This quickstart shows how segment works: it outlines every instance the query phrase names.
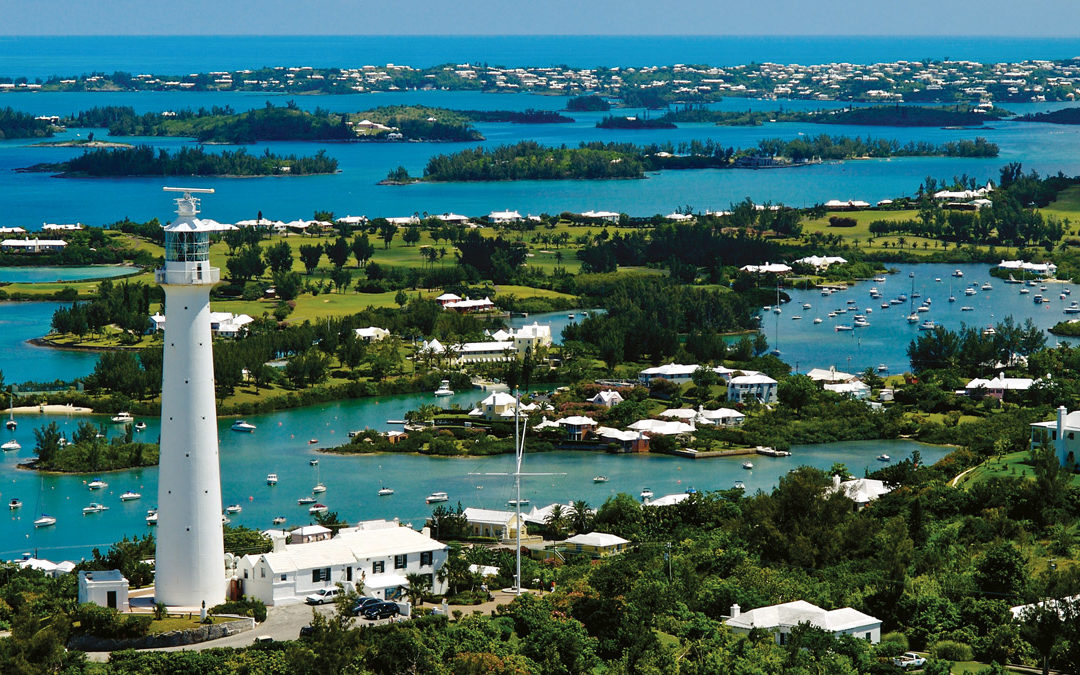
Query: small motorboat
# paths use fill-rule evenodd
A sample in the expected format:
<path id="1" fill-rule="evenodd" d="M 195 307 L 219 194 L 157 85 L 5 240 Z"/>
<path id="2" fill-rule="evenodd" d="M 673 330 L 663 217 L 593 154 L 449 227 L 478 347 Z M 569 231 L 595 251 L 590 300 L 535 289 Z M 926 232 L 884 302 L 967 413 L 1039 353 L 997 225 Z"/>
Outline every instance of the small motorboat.
<path id="1" fill-rule="evenodd" d="M 823 323 L 823 319 L 822 319 L 819 317 L 813 320 L 814 325 Z"/>
<path id="2" fill-rule="evenodd" d="M 568 319 L 573 320 L 576 318 L 575 315 L 576 314 L 568 314 L 567 317 Z"/>
<path id="3" fill-rule="evenodd" d="M 285 523 L 287 519 L 283 516 L 280 516 L 273 518 L 272 523 L 275 525 L 280 525 Z"/>
<path id="4" fill-rule="evenodd" d="M 91 503 L 90 505 L 82 509 L 83 515 L 99 513 L 109 508 L 99 503 Z"/>
<path id="5" fill-rule="evenodd" d="M 736 480 L 733 485 L 734 490 L 735 489 L 740 489 L 744 490 L 745 486 L 744 482 L 740 480 Z"/>
<path id="6" fill-rule="evenodd" d="M 140 421 L 135 423 L 134 428 L 134 429 L 138 431 L 142 431 L 146 429 L 148 425 L 144 422 Z"/>
<path id="7" fill-rule="evenodd" d="M 316 458 L 309 460 L 309 466 L 318 466 L 319 462 L 320 461 Z"/>
<path id="8" fill-rule="evenodd" d="M 912 291 L 911 298 L 913 299 L 917 299 L 921 297 L 921 293 L 917 291 L 913 292 Z"/>
<path id="9" fill-rule="evenodd" d="M 864 318 L 860 319 L 856 319 L 853 323 L 853 327 L 858 328 L 869 327 L 871 324 Z"/>
<path id="10" fill-rule="evenodd" d="M 887 365 L 883 363 L 882 364 L 878 364 L 876 368 L 877 372 L 887 372 L 889 369 Z"/>
<path id="11" fill-rule="evenodd" d="M 969 287 L 964 290 L 964 294 L 967 296 L 973 296 L 976 294 L 976 290 L 971 287 Z"/>
<path id="12" fill-rule="evenodd" d="M 394 494 L 394 489 L 386 487 L 383 487 L 377 492 L 378 496 L 389 496 Z"/>
<path id="13" fill-rule="evenodd" d="M 250 433 L 256 431 L 256 425 L 251 424 L 244 420 L 238 420 L 229 427 L 234 431 Z"/>
<path id="14" fill-rule="evenodd" d="M 887 462 L 891 461 L 891 457 L 889 455 L 885 454 L 881 454 L 876 457 L 877 461 Z"/>
<path id="15" fill-rule="evenodd" d="M 156 509 L 152 509 L 147 512 L 146 520 L 147 526 L 152 526 L 157 524 L 158 520 L 158 513 Z"/>
<path id="16" fill-rule="evenodd" d="M 520 500 L 516 499 L 508 499 L 508 505 L 513 507 L 520 506 L 526 506 L 530 504 L 530 500 L 527 498 L 521 498 Z"/>
<path id="17" fill-rule="evenodd" d="M 916 313 L 912 313 L 907 316 L 907 321 L 910 325 L 911 324 L 917 323 L 919 319 Z"/>
<path id="18" fill-rule="evenodd" d="M 121 412 L 109 418 L 111 422 L 117 424 L 124 424 L 133 422 L 134 420 L 133 416 L 128 412 Z"/>
<path id="19" fill-rule="evenodd" d="M 435 390 L 434 395 L 437 397 L 447 396 L 451 396 L 455 393 L 450 387 L 450 381 L 445 379 L 441 381 L 439 387 Z"/>
<path id="20" fill-rule="evenodd" d="M 141 494 L 137 492 L 130 490 L 123 493 L 120 497 L 121 501 L 131 501 L 141 499 Z"/>
<path id="21" fill-rule="evenodd" d="M 1030 294 L 1030 290 L 1029 289 L 1025 287 L 1020 289 L 1020 294 Z"/>
<path id="22" fill-rule="evenodd" d="M 231 504 L 224 509 L 227 514 L 234 514 L 242 512 L 242 506 L 238 504 Z"/>
<path id="23" fill-rule="evenodd" d="M 929 312 L 931 308 L 927 305 L 923 304 L 924 305 L 920 305 L 917 309 L 916 312 L 921 313 Z"/>
<path id="24" fill-rule="evenodd" d="M 886 277 L 882 275 L 877 276 L 873 277 L 873 281 L 879 283 L 883 283 L 886 281 Z"/>
<path id="25" fill-rule="evenodd" d="M 964 306 L 960 308 L 962 312 L 974 311 L 974 307 L 968 306 Z"/>
<path id="26" fill-rule="evenodd" d="M 943 280 L 939 277 L 935 277 L 934 281 L 937 283 L 941 283 L 942 281 Z"/>
<path id="27" fill-rule="evenodd" d="M 1063 310 L 1065 314 L 1071 314 L 1080 313 L 1080 304 L 1076 301 L 1072 301 L 1068 307 Z"/>
<path id="28" fill-rule="evenodd" d="M 774 314 L 781 314 L 782 310 L 780 306 L 775 306 L 772 310 Z"/>
<path id="29" fill-rule="evenodd" d="M 1064 287 L 1063 292 L 1065 295 L 1071 295 L 1071 291 L 1072 292 L 1070 288 L 1065 288 Z"/>
<path id="30" fill-rule="evenodd" d="M 965 275 L 963 273 L 960 269 L 956 269 L 952 274 L 953 277 L 957 278 L 961 278 Z"/>
<path id="31" fill-rule="evenodd" d="M 230 524 L 232 521 L 223 514 L 221 517 L 221 522 L 223 525 Z"/>
<path id="32" fill-rule="evenodd" d="M 649 488 L 645 488 L 641 491 L 640 496 L 642 500 L 652 499 L 654 495 L 653 491 Z"/>
<path id="33" fill-rule="evenodd" d="M 277 484 L 279 479 L 277 473 L 271 473 L 267 475 L 266 480 L 267 485 L 272 486 Z"/>
<path id="34" fill-rule="evenodd" d="M 298 499 L 297 501 L 298 505 L 313 504 L 317 502 L 317 498 L 310 496 L 306 496 Z"/>
<path id="35" fill-rule="evenodd" d="M 311 506 L 308 510 L 309 514 L 323 514 L 328 512 L 328 506 L 318 503 Z"/>
<path id="36" fill-rule="evenodd" d="M 908 298 L 906 294 L 900 294 L 897 298 L 898 301 L 902 303 L 903 302 L 907 302 Z"/>
<path id="37" fill-rule="evenodd" d="M 88 489 L 92 490 L 103 489 L 109 484 L 100 478 L 96 478 L 87 484 Z"/>
<path id="38" fill-rule="evenodd" d="M 6 452 L 11 451 L 16 451 L 21 449 L 21 446 L 16 440 L 12 439 L 0 445 L 0 449 Z"/>
<path id="39" fill-rule="evenodd" d="M 312 489 L 312 493 L 317 494 L 326 492 L 327 488 L 324 484 L 320 482 L 315 485 Z"/>
<path id="40" fill-rule="evenodd" d="M 836 332 L 845 332 L 853 330 L 853 326 L 841 324 L 834 327 Z"/>
<path id="41" fill-rule="evenodd" d="M 811 304 L 809 303 L 803 303 L 802 307 L 804 310 L 808 310 L 811 309 Z"/>
<path id="42" fill-rule="evenodd" d="M 750 461 L 748 460 L 742 463 L 742 468 L 746 470 L 751 470 L 754 468 L 754 464 Z"/>
<path id="43" fill-rule="evenodd" d="M 449 499 L 447 492 L 433 492 L 425 499 L 426 503 L 430 504 L 434 503 L 445 502 Z"/>
<path id="44" fill-rule="evenodd" d="M 981 334 L 985 337 L 992 337 L 996 335 L 996 329 L 992 326 L 988 326 L 982 330 Z"/>
<path id="45" fill-rule="evenodd" d="M 1030 287 L 1034 287 L 1038 286 L 1037 282 L 1034 280 L 1027 280 L 1026 285 Z"/>
<path id="46" fill-rule="evenodd" d="M 34 521 L 34 526 L 37 528 L 47 527 L 55 525 L 58 519 L 47 514 L 41 514 L 43 515 Z"/>
<path id="47" fill-rule="evenodd" d="M 792 315 L 792 320 L 801 320 L 803 317 L 800 315 L 794 315 L 793 317 Z"/>
<path id="48" fill-rule="evenodd" d="M 990 282 L 988 282 L 988 281 L 981 285 L 980 289 L 983 291 L 987 291 L 992 290 L 992 286 Z"/>
<path id="49" fill-rule="evenodd" d="M 948 302 L 952 303 L 956 302 L 956 298 L 954 295 L 950 295 L 948 299 Z"/>
<path id="50" fill-rule="evenodd" d="M 904 301 L 899 298 L 894 298 L 889 301 L 890 305 L 898 305 L 903 303 Z"/>
<path id="51" fill-rule="evenodd" d="M 609 481 L 609 478 L 605 476 L 601 475 L 596 475 L 598 476 L 594 476 L 593 481 L 595 483 L 605 483 Z"/>
<path id="52" fill-rule="evenodd" d="M 847 305 L 852 305 L 856 304 L 856 301 L 853 299 L 848 299 L 846 302 Z"/>
<path id="53" fill-rule="evenodd" d="M 318 443 L 319 442 L 318 439 L 315 439 L 313 438 L 308 440 L 308 444 L 313 445 Z"/>
<path id="54" fill-rule="evenodd" d="M 932 320 L 928 319 L 928 320 L 922 322 L 919 326 L 919 330 L 928 331 L 932 331 L 937 327 L 936 323 Z"/>
<path id="55" fill-rule="evenodd" d="M 1037 294 L 1033 296 L 1033 302 L 1036 304 L 1041 304 L 1045 301 L 1044 300 L 1043 296 L 1041 294 Z"/>
<path id="56" fill-rule="evenodd" d="M 886 302 L 887 303 L 882 303 L 880 306 L 881 309 L 888 309 L 890 306 L 890 304 Z"/>
<path id="57" fill-rule="evenodd" d="M 9 501 L 9 509 L 13 510 L 21 508 L 23 504 L 18 498 L 14 498 Z"/>

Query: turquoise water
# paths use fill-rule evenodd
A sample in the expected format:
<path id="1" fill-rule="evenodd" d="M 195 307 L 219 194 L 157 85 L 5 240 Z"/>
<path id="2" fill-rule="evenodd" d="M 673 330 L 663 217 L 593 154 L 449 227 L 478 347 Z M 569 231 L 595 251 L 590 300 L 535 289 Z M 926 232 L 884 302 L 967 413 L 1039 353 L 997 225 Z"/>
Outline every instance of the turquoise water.
<path id="1" fill-rule="evenodd" d="M 7 384 L 16 384 L 28 381 L 47 382 L 58 380 L 70 381 L 91 373 L 99 355 L 91 352 L 60 350 L 32 345 L 27 340 L 44 336 L 48 333 L 53 313 L 63 303 L 47 302 L 0 302 L 0 368 Z"/>
<path id="2" fill-rule="evenodd" d="M 434 491 L 448 491 L 452 504 L 503 509 L 512 494 L 511 479 L 469 474 L 512 471 L 512 456 L 452 459 L 405 455 L 334 456 L 314 453 L 313 448 L 344 443 L 348 431 L 366 426 L 387 429 L 386 419 L 401 418 L 406 410 L 433 400 L 429 393 L 372 400 L 368 399 L 247 418 L 259 427 L 252 435 L 229 431 L 230 421 L 219 421 L 223 504 L 241 503 L 244 511 L 230 517 L 234 524 L 267 529 L 275 516 L 284 515 L 290 526 L 310 523 L 307 508 L 296 503 L 320 479 L 329 489 L 318 499 L 348 520 L 397 517 L 418 527 L 431 510 L 423 498 Z M 21 416 L 16 436 L 24 449 L 0 456 L 0 502 L 19 496 L 24 508 L 0 517 L 0 558 L 11 558 L 29 550 L 49 559 L 78 558 L 127 535 L 146 533 L 145 512 L 156 504 L 157 468 L 103 474 L 109 487 L 91 493 L 85 486 L 95 475 L 42 477 L 14 466 L 32 456 L 33 429 L 55 419 L 69 436 L 83 417 L 56 415 Z M 585 498 L 594 507 L 619 491 L 635 495 L 648 486 L 659 496 L 694 488 L 701 490 L 724 489 L 743 479 L 748 491 L 768 490 L 792 467 L 804 464 L 826 469 L 839 460 L 858 476 L 881 465 L 874 458 L 883 452 L 899 460 L 918 448 L 927 463 L 947 455 L 947 449 L 904 441 L 842 443 L 792 447 L 792 458 L 753 457 L 754 470 L 742 469 L 743 458 L 694 460 L 665 456 L 559 452 L 527 456 L 526 471 L 564 474 L 524 479 L 523 493 L 537 505 Z M 53 528 L 35 529 L 32 523 L 41 511 L 59 519 Z M 103 513 L 83 516 L 81 510 L 93 500 L 111 507 Z M 451 398 L 465 406 L 482 398 L 482 392 L 472 391 Z M 155 441 L 159 421 L 147 419 L 148 429 L 138 435 Z M 142 493 L 142 500 L 121 503 L 118 496 L 129 489 Z M 275 487 L 265 485 L 265 475 L 276 472 L 281 480 Z M 391 497 L 379 497 L 375 492 L 384 485 L 396 490 Z M 593 484 L 593 475 L 608 475 L 608 484 Z M 313 456 L 320 459 L 318 471 L 307 463 Z M 104 423 L 107 418 L 98 415 L 93 421 Z M 6 441 L 11 432 L 0 431 Z"/>
<path id="3" fill-rule="evenodd" d="M 119 265 L 117 266 L 56 267 L 45 266 L 27 267 L 0 267 L 0 283 L 32 283 L 62 281 L 75 281 L 99 278 L 108 278 L 128 275 L 138 271 L 137 267 Z"/>
<path id="4" fill-rule="evenodd" d="M 916 265 L 888 265 L 900 271 L 887 276 L 886 283 L 861 282 L 846 291 L 823 298 L 819 291 L 786 290 L 792 301 L 783 305 L 781 314 L 763 313 L 762 327 L 772 348 L 779 348 L 783 360 L 804 373 L 814 367 L 825 368 L 834 365 L 840 370 L 853 373 L 884 363 L 894 375 L 908 369 L 907 346 L 920 332 L 917 324 L 908 324 L 909 304 L 895 305 L 883 310 L 879 305 L 903 294 L 911 296 L 912 280 L 907 273 L 915 271 L 914 288 L 922 297 L 914 300 L 915 307 L 928 298 L 932 301 L 930 311 L 918 314 L 920 322 L 928 318 L 954 331 L 964 325 L 981 328 L 997 323 L 1011 315 L 1018 324 L 1030 317 L 1038 327 L 1045 329 L 1070 316 L 1062 312 L 1074 299 L 1080 300 L 1080 289 L 1075 284 L 1049 283 L 1045 292 L 1032 287 L 1029 294 L 1019 294 L 1021 286 L 1008 284 L 988 276 L 989 265 L 920 264 Z M 852 325 L 854 315 L 868 309 L 873 310 L 865 315 L 871 326 L 846 332 L 835 332 L 837 324 Z M 963 291 L 972 283 L 980 285 L 989 280 L 993 288 L 968 297 Z M 832 319 L 828 318 L 829 311 L 852 306 L 860 308 L 858 312 L 851 310 Z M 878 300 L 870 299 L 870 287 L 877 287 L 884 297 Z M 1036 293 L 1050 299 L 1040 306 L 1033 303 Z M 957 268 L 965 274 L 961 280 L 950 276 Z M 1066 288 L 1073 293 L 1063 301 L 1059 296 Z M 1050 346 L 1060 340 L 1054 336 L 1048 336 Z M 823 318 L 823 324 L 812 324 L 815 317 Z M 811 310 L 802 309 L 802 303 L 811 303 Z M 950 293 L 957 298 L 955 303 L 948 303 Z M 856 300 L 856 305 L 847 305 L 849 299 Z M 972 311 L 962 311 L 966 305 Z M 798 314 L 802 319 L 791 319 Z"/>

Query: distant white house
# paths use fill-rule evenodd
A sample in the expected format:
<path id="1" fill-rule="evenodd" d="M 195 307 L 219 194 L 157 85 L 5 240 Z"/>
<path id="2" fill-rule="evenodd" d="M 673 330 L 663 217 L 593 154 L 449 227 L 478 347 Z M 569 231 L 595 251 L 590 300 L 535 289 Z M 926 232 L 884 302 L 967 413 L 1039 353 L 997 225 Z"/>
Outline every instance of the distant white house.
<path id="1" fill-rule="evenodd" d="M 1043 276 L 1051 277 L 1056 275 L 1057 267 L 1053 262 L 1041 263 L 1035 263 L 1019 260 L 1002 260 L 997 267 L 1000 269 L 1015 272 L 1028 273 Z"/>
<path id="2" fill-rule="evenodd" d="M 480 299 L 460 299 L 441 303 L 444 309 L 448 309 L 458 311 L 464 313 L 471 313 L 487 311 L 491 311 L 495 309 L 495 304 L 487 297 Z"/>
<path id="3" fill-rule="evenodd" d="M 660 416 L 669 418 L 678 419 L 691 424 L 698 425 L 738 426 L 746 419 L 744 414 L 730 408 L 722 408 L 715 410 L 706 410 L 701 406 L 696 410 L 690 408 L 668 409 L 661 412 Z"/>
<path id="4" fill-rule="evenodd" d="M 332 539 L 332 529 L 317 524 L 300 527 L 293 530 L 289 533 L 288 540 L 288 544 L 304 544 Z"/>
<path id="5" fill-rule="evenodd" d="M 827 383 L 823 385 L 823 389 L 856 400 L 868 400 L 871 394 L 871 388 L 863 382 L 857 380 L 853 380 L 848 382 L 832 383 Z"/>
<path id="6" fill-rule="evenodd" d="M 23 234 L 27 233 L 24 228 L 15 226 L 17 227 L 0 227 L 0 235 Z"/>
<path id="7" fill-rule="evenodd" d="M 687 433 L 691 433 L 696 430 L 693 425 L 678 421 L 666 421 L 650 419 L 640 420 L 628 425 L 628 429 L 644 432 L 653 435 L 677 435 Z"/>
<path id="8" fill-rule="evenodd" d="M 618 391 L 610 390 L 605 390 L 598 392 L 586 401 L 588 402 L 606 407 L 611 407 L 625 401 Z"/>
<path id="9" fill-rule="evenodd" d="M 29 554 L 24 554 L 22 558 L 14 562 L 21 569 L 27 568 L 39 571 L 50 577 L 57 578 L 65 574 L 72 573 L 77 565 L 73 562 L 69 561 L 63 561 L 58 564 L 46 559 L 41 559 L 34 557 Z"/>
<path id="10" fill-rule="evenodd" d="M 606 222 L 617 223 L 620 218 L 620 214 L 616 212 L 606 211 L 590 210 L 579 214 L 582 218 L 598 219 Z"/>
<path id="11" fill-rule="evenodd" d="M 478 537 L 489 537 L 497 539 L 502 542 L 516 541 L 517 535 L 517 516 L 516 512 L 467 507 L 463 513 L 471 534 Z M 527 537 L 527 528 L 522 516 L 521 535 L 523 539 Z"/>
<path id="12" fill-rule="evenodd" d="M 778 644 L 785 645 L 793 628 L 802 623 L 807 623 L 837 636 L 848 635 L 866 640 L 874 645 L 880 642 L 881 620 L 848 607 L 832 610 L 825 610 L 805 601 L 797 601 L 757 608 L 743 613 L 737 604 L 731 607 L 731 616 L 724 623 L 733 630 L 745 634 L 755 629 L 771 632 Z"/>
<path id="13" fill-rule="evenodd" d="M 820 384 L 833 384 L 853 381 L 857 379 L 855 375 L 836 370 L 835 365 L 827 369 L 817 368 L 813 368 L 806 373 L 807 377 Z"/>
<path id="14" fill-rule="evenodd" d="M 219 337 L 239 337 L 247 332 L 247 326 L 255 320 L 248 315 L 244 314 L 235 315 L 228 312 L 210 312 L 210 325 L 212 333 Z M 157 312 L 149 318 L 148 330 L 150 334 L 166 330 L 166 317 Z"/>
<path id="15" fill-rule="evenodd" d="M 387 330 L 380 327 L 370 326 L 372 327 L 358 328 L 354 331 L 357 338 L 368 343 L 380 341 L 390 336 L 390 332 Z"/>
<path id="16" fill-rule="evenodd" d="M 7 252 L 36 253 L 61 251 L 67 246 L 67 242 L 63 240 L 29 239 L 6 239 L 0 242 L 0 250 Z"/>
<path id="17" fill-rule="evenodd" d="M 80 571 L 78 575 L 78 600 L 80 604 L 90 603 L 124 612 L 129 610 L 129 582 L 119 570 L 99 570 L 97 571 Z"/>
<path id="18" fill-rule="evenodd" d="M 808 265 L 820 271 L 828 269 L 831 265 L 838 264 L 846 264 L 847 260 L 838 256 L 808 256 L 794 261 L 795 263 Z"/>
<path id="19" fill-rule="evenodd" d="M 43 223 L 42 228 L 43 231 L 80 231 L 84 229 L 84 225 L 80 223 L 58 224 Z"/>
<path id="20" fill-rule="evenodd" d="M 789 274 L 793 271 L 790 266 L 782 263 L 770 263 L 766 262 L 761 265 L 745 265 L 739 270 L 752 274 L 778 274 L 780 275 Z"/>
<path id="21" fill-rule="evenodd" d="M 521 214 L 517 211 L 507 211 L 493 211 L 488 215 L 488 219 L 494 224 L 513 224 L 522 222 L 524 220 Z"/>
<path id="22" fill-rule="evenodd" d="M 980 392 L 987 396 L 991 396 L 998 399 L 1002 399 L 1007 391 L 1027 391 L 1037 380 L 1030 378 L 1018 378 L 1006 377 L 1001 373 L 991 379 L 979 378 L 972 379 L 965 386 L 965 393 L 969 396 L 978 395 Z"/>
<path id="23" fill-rule="evenodd" d="M 830 210 L 850 210 L 867 208 L 871 205 L 868 202 L 860 200 L 848 200 L 844 201 L 835 199 L 831 199 L 825 202 L 824 207 Z"/>
<path id="24" fill-rule="evenodd" d="M 856 503 L 857 507 L 861 508 L 892 490 L 883 481 L 865 478 L 853 478 L 842 482 L 839 475 L 834 475 L 832 486 L 825 491 L 829 494 L 840 493 L 847 497 Z"/>
<path id="25" fill-rule="evenodd" d="M 693 373 L 698 370 L 699 365 L 689 365 L 672 363 L 664 365 L 652 367 L 644 369 L 639 372 L 639 379 L 643 384 L 647 384 L 654 379 L 663 379 L 678 383 L 683 383 L 691 381 Z"/>
<path id="26" fill-rule="evenodd" d="M 772 403 L 776 401 L 777 393 L 777 381 L 763 374 L 743 375 L 733 377 L 728 381 L 727 400 L 742 403 L 755 400 L 762 403 Z"/>

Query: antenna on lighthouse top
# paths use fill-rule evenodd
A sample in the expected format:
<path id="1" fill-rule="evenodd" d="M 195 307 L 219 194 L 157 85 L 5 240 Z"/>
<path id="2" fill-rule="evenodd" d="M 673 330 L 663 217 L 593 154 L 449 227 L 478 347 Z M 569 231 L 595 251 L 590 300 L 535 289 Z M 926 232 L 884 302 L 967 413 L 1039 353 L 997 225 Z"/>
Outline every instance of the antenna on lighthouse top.
<path id="1" fill-rule="evenodd" d="M 176 199 L 177 207 L 177 214 L 181 216 L 195 216 L 198 212 L 198 206 L 199 200 L 191 195 L 192 193 L 205 194 L 212 194 L 216 191 L 211 188 L 197 188 L 169 187 L 165 186 L 162 191 L 171 192 L 178 192 L 183 193 L 182 196 Z"/>

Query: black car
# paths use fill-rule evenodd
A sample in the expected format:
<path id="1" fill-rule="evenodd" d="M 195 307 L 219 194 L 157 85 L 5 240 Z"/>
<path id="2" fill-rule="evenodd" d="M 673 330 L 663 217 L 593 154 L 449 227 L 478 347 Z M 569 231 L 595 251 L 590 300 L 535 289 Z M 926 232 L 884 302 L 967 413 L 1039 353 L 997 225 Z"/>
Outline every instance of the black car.
<path id="1" fill-rule="evenodd" d="M 398 605 L 396 603 L 387 601 L 380 601 L 369 605 L 363 609 L 363 617 L 369 620 L 384 619 L 389 617 L 398 615 L 400 612 Z"/>
<path id="2" fill-rule="evenodd" d="M 301 626 L 299 633 L 299 638 L 309 637 L 314 635 L 314 627 L 311 625 Z"/>
<path id="3" fill-rule="evenodd" d="M 352 609 L 352 615 L 355 616 L 361 615 L 368 606 L 382 602 L 382 601 L 376 598 L 368 597 L 360 597 Z"/>

